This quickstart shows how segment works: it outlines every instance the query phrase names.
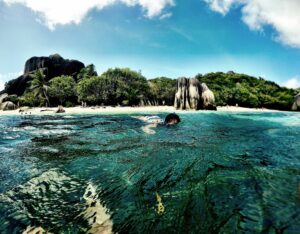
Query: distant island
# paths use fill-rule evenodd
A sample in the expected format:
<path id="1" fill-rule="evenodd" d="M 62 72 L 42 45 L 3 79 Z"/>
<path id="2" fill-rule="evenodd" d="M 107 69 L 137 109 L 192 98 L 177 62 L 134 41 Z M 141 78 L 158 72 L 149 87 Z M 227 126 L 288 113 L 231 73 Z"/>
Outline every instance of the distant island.
<path id="1" fill-rule="evenodd" d="M 152 79 L 147 79 L 139 72 L 134 71 L 128 68 L 117 68 L 109 69 L 99 76 L 93 64 L 85 66 L 81 61 L 64 59 L 60 55 L 56 54 L 48 57 L 33 57 L 26 61 L 23 75 L 6 83 L 4 90 L 0 92 L 1 97 L 2 109 L 14 109 L 22 106 L 37 107 L 48 107 L 61 105 L 67 107 L 72 107 L 77 105 L 90 106 L 104 106 L 108 105 L 113 106 L 151 106 L 162 105 L 173 106 L 175 101 L 175 95 L 178 90 L 178 81 L 182 82 L 182 78 L 177 80 L 166 77 L 159 77 Z M 214 96 L 213 105 L 220 106 L 237 106 L 251 108 L 266 108 L 280 110 L 300 110 L 300 90 L 290 89 L 282 87 L 275 83 L 261 78 L 256 78 L 245 74 L 241 74 L 231 71 L 226 73 L 220 72 L 196 75 L 192 80 L 197 83 L 200 89 L 207 88 L 207 90 L 211 90 Z M 195 109 L 213 109 L 212 105 L 208 104 Z M 198 83 L 206 86 L 199 86 Z"/>

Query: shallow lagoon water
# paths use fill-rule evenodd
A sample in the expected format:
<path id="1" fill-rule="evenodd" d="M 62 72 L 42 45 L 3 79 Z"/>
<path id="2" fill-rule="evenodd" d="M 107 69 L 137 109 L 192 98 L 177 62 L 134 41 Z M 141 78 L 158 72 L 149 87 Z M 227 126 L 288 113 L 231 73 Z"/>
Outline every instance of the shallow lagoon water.
<path id="1" fill-rule="evenodd" d="M 52 233 L 87 233 L 91 225 L 82 214 L 87 208 L 85 195 L 90 187 L 95 191 L 94 199 L 98 199 L 106 209 L 111 219 L 113 232 L 118 233 L 300 233 L 300 201 L 299 197 L 300 167 L 300 114 L 284 112 L 264 113 L 234 113 L 200 112 L 181 114 L 182 122 L 179 126 L 165 127 L 157 127 L 155 135 L 148 135 L 142 131 L 143 123 L 129 115 L 100 115 L 14 116 L 0 116 L 0 233 L 22 233 L 27 227 L 40 227 Z M 158 212 L 158 204 L 164 205 L 164 212 Z M 162 201 L 157 200 L 157 194 Z"/>

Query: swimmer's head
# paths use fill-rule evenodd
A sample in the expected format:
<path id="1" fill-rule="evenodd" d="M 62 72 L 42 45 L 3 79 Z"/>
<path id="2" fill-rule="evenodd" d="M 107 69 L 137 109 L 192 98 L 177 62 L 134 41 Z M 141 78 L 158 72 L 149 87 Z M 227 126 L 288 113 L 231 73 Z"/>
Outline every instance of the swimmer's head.
<path id="1" fill-rule="evenodd" d="M 171 125 L 180 123 L 181 120 L 180 119 L 178 115 L 174 113 L 170 114 L 168 114 L 165 119 L 165 124 Z"/>

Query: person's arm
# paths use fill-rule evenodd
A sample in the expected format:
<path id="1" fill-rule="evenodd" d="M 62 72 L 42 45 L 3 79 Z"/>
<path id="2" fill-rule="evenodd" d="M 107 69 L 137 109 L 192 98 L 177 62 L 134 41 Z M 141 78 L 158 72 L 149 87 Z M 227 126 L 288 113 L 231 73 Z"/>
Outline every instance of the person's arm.
<path id="1" fill-rule="evenodd" d="M 149 124 L 143 127 L 142 128 L 142 129 L 145 133 L 150 134 L 152 135 L 156 133 L 152 128 L 156 128 L 158 124 L 156 123 L 152 123 L 154 124 Z"/>

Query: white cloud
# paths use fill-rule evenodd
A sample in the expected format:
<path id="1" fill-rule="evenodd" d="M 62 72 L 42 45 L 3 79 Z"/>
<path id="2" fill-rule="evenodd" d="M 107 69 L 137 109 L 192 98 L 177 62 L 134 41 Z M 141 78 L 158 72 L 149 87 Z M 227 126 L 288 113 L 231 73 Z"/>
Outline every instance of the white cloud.
<path id="1" fill-rule="evenodd" d="M 162 20 L 165 19 L 172 17 L 173 14 L 169 12 L 170 13 L 166 13 L 160 16 L 161 21 Z"/>
<path id="2" fill-rule="evenodd" d="M 5 84 L 5 82 L 10 80 L 13 79 L 14 79 L 22 75 L 24 73 L 21 71 L 19 72 L 14 72 L 3 74 L 0 73 L 0 90 L 1 92 L 4 88 Z"/>
<path id="3" fill-rule="evenodd" d="M 231 5 L 237 0 L 204 0 L 205 2 L 209 4 L 210 8 L 215 11 L 222 14 L 223 15 L 227 14 L 230 9 Z"/>
<path id="4" fill-rule="evenodd" d="M 0 90 L 1 92 L 4 88 L 5 83 L 2 81 L 0 81 Z"/>
<path id="5" fill-rule="evenodd" d="M 89 12 L 93 9 L 101 10 L 106 7 L 117 3 L 121 3 L 125 4 L 130 7 L 139 6 L 143 9 L 145 17 L 150 18 L 162 15 L 166 7 L 175 5 L 174 0 L 0 0 L 9 5 L 19 3 L 17 4 L 22 4 L 37 13 L 39 16 L 38 20 L 40 20 L 47 25 L 49 29 L 54 30 L 57 25 L 63 25 L 72 23 L 79 24 L 86 16 Z"/>
<path id="6" fill-rule="evenodd" d="M 285 87 L 295 89 L 300 87 L 300 81 L 299 77 L 296 77 L 292 78 L 283 83 L 283 87 L 284 85 Z"/>
<path id="7" fill-rule="evenodd" d="M 13 79 L 17 78 L 23 74 L 23 72 L 21 71 L 17 72 L 11 72 L 3 74 L 0 73 L 0 91 L 2 91 L 3 90 L 5 86 L 5 82 L 10 80 Z"/>
<path id="8" fill-rule="evenodd" d="M 203 0 L 208 3 L 211 9 L 224 15 L 228 13 L 233 6 L 240 6 L 242 13 L 242 20 L 253 30 L 262 30 L 266 26 L 271 26 L 276 30 L 277 34 L 275 38 L 278 41 L 284 44 L 292 47 L 296 47 L 300 48 L 300 13 L 299 15 L 300 7 L 300 0 Z"/>
<path id="9" fill-rule="evenodd" d="M 8 80 L 16 78 L 22 75 L 24 73 L 21 71 L 17 72 L 13 72 L 2 74 L 0 72 L 0 80 Z"/>

